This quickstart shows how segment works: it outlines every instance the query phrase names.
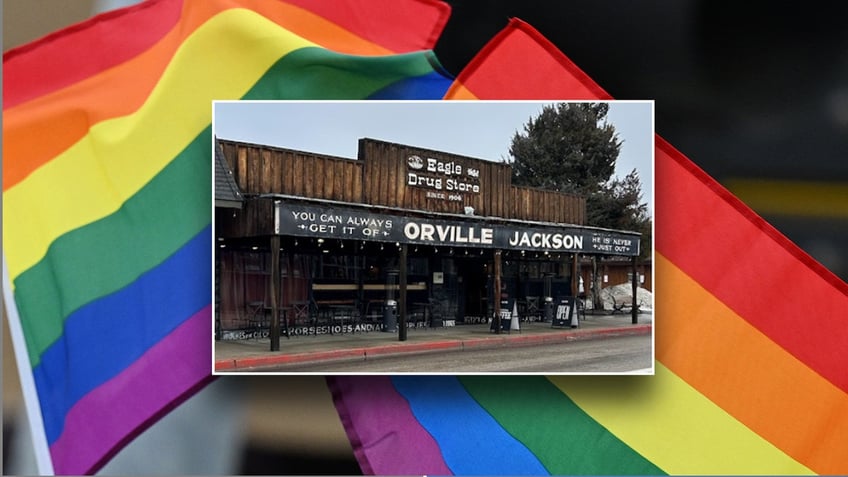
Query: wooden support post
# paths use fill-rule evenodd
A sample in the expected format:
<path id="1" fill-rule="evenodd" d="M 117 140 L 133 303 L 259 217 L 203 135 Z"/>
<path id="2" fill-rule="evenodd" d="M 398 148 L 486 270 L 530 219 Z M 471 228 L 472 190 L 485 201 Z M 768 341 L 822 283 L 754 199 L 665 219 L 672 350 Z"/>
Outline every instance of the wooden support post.
<path id="1" fill-rule="evenodd" d="M 579 287 L 578 264 L 578 254 L 572 254 L 571 275 L 571 292 L 572 296 L 576 298 L 579 292 Z"/>
<path id="2" fill-rule="evenodd" d="M 398 320 L 398 333 L 399 341 L 407 341 L 407 266 L 408 248 L 406 243 L 401 245 L 399 262 L 400 268 L 399 275 L 399 279 Z"/>
<path id="3" fill-rule="evenodd" d="M 571 324 L 572 327 L 579 326 L 580 316 L 580 306 L 578 305 L 579 297 L 579 286 L 580 278 L 578 274 L 579 264 L 578 254 L 576 253 L 572 255 L 571 278 L 571 292 L 573 299 L 573 312 L 574 318 Z"/>
<path id="4" fill-rule="evenodd" d="M 215 295 L 215 340 L 219 342 L 222 338 L 222 327 L 220 315 L 221 298 L 220 289 L 220 272 L 221 262 L 220 251 L 216 243 L 215 250 Z"/>
<path id="5" fill-rule="evenodd" d="M 600 292 L 602 287 L 601 277 L 599 272 L 598 259 L 598 255 L 592 255 L 592 283 L 591 285 L 593 310 L 599 310 L 603 311 L 604 307 Z"/>
<path id="6" fill-rule="evenodd" d="M 271 265 L 270 278 L 271 321 L 270 328 L 270 351 L 279 351 L 280 347 L 280 327 L 279 302 L 278 297 L 280 286 L 280 235 L 273 235 L 270 240 Z"/>
<path id="7" fill-rule="evenodd" d="M 501 334 L 501 311 L 500 307 L 501 299 L 501 250 L 495 250 L 494 255 L 494 275 L 493 286 L 494 316 L 493 318 L 496 334 Z"/>
<path id="8" fill-rule="evenodd" d="M 631 258 L 632 264 L 632 297 L 631 310 L 632 324 L 637 324 L 638 322 L 637 292 L 638 286 L 637 263 L 637 258 L 639 258 L 635 256 Z"/>

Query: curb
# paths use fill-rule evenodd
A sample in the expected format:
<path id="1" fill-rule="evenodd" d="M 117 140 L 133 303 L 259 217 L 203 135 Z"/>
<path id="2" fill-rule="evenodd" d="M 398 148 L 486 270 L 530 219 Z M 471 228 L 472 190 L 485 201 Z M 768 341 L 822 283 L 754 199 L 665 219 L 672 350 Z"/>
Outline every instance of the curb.
<path id="1" fill-rule="evenodd" d="M 524 346 L 609 337 L 649 334 L 654 325 L 646 324 L 623 328 L 604 328 L 585 331 L 576 330 L 530 335 L 513 335 L 453 340 L 434 341 L 419 343 L 397 343 L 378 346 L 287 354 L 279 354 L 267 356 L 255 356 L 215 360 L 214 371 L 234 371 L 302 363 L 341 360 L 364 360 L 375 357 L 391 355 L 421 353 L 449 350 L 459 351 L 484 349 L 511 346 Z"/>

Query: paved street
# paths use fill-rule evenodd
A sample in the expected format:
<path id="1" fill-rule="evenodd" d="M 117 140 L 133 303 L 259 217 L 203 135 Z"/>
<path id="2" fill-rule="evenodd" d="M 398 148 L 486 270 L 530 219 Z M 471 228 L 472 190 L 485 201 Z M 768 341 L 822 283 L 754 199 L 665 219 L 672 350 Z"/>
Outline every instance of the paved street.
<path id="1" fill-rule="evenodd" d="M 651 335 L 644 335 L 611 337 L 606 339 L 575 341 L 541 345 L 458 351 L 447 351 L 436 353 L 382 356 L 373 358 L 331 362 L 296 364 L 265 369 L 262 371 L 334 373 L 367 373 L 380 372 L 403 373 L 407 372 L 428 373 L 549 373 L 608 373 L 641 372 L 649 373 L 652 365 Z"/>

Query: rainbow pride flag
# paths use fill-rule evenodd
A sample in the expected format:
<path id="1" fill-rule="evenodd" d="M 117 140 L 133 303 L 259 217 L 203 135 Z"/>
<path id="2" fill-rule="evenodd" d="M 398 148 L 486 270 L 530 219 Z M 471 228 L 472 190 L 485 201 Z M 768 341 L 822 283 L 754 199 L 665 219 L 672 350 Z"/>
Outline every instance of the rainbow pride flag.
<path id="1" fill-rule="evenodd" d="M 79 474 L 96 471 L 127 442 L 211 379 L 212 101 L 230 99 L 441 99 L 451 82 L 430 51 L 450 14 L 447 5 L 426 0 L 332 2 L 244 0 L 154 0 L 129 8 L 107 13 L 6 53 L 4 57 L 3 218 L 4 294 L 29 415 L 35 435 L 40 473 Z"/>
<path id="2" fill-rule="evenodd" d="M 651 377 L 623 376 L 413 376 L 329 377 L 328 384 L 363 472 L 380 474 L 476 475 L 679 474 L 848 474 L 848 286 L 794 245 L 668 143 L 656 137 L 655 292 L 656 375 Z M 531 26 L 514 19 L 465 68 L 446 96 L 450 99 L 610 99 L 610 96 Z"/>

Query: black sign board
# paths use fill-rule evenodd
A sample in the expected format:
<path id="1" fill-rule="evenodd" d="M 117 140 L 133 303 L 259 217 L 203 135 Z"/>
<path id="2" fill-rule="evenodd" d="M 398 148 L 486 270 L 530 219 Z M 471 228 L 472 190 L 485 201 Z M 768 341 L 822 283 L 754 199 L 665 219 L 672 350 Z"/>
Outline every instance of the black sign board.
<path id="1" fill-rule="evenodd" d="M 565 297 L 558 297 L 555 305 L 554 316 L 552 322 L 552 327 L 565 326 L 571 326 L 571 321 L 573 316 L 575 301 L 574 297 L 569 296 Z"/>
<path id="2" fill-rule="evenodd" d="M 502 224 L 489 224 L 479 220 L 444 220 L 394 215 L 376 214 L 366 210 L 312 206 L 280 202 L 276 205 L 275 230 L 276 234 L 313 237 L 391 242 L 438 246 L 488 248 L 515 250 L 558 252 L 562 251 L 601 254 L 634 256 L 639 254 L 640 239 L 639 234 L 576 226 L 545 226 Z"/>
<path id="3" fill-rule="evenodd" d="M 511 327 L 512 311 L 513 311 L 514 301 L 506 299 L 502 299 L 500 303 L 500 322 L 501 330 L 506 331 L 510 331 Z M 490 330 L 495 331 L 495 322 L 493 319 L 490 326 Z"/>

